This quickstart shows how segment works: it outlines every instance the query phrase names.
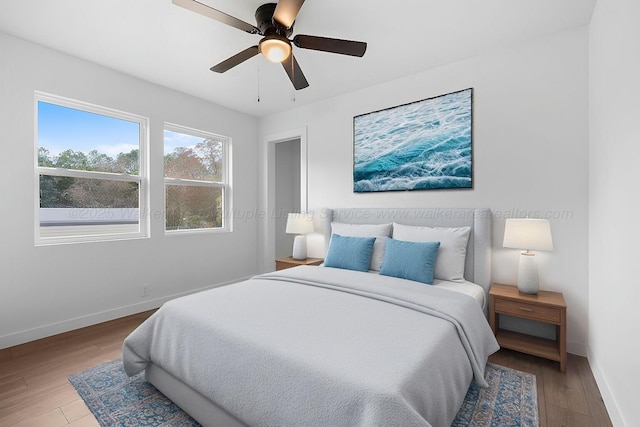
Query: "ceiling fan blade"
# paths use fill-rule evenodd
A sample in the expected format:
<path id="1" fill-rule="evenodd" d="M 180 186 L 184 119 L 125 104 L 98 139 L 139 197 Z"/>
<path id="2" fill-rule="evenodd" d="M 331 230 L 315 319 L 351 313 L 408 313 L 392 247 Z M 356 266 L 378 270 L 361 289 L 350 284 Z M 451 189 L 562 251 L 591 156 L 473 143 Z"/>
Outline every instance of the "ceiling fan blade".
<path id="1" fill-rule="evenodd" d="M 304 0 L 279 0 L 273 15 L 273 19 L 287 28 L 291 28 L 298 14 L 300 9 L 304 2 Z"/>
<path id="2" fill-rule="evenodd" d="M 300 48 L 316 50 L 346 55 L 361 57 L 366 53 L 367 43 L 363 42 L 315 36 L 305 35 L 296 35 L 293 39 L 293 43 Z"/>
<path id="3" fill-rule="evenodd" d="M 309 84 L 292 52 L 286 60 L 282 62 L 282 64 L 294 87 L 297 90 L 303 89 L 309 86 Z"/>
<path id="4" fill-rule="evenodd" d="M 215 9 L 209 6 L 194 0 L 172 0 L 173 4 L 177 5 L 192 11 L 213 19 L 251 34 L 260 34 L 259 29 L 248 23 L 229 15 Z"/>
<path id="5" fill-rule="evenodd" d="M 210 68 L 210 70 L 219 73 L 223 73 L 245 61 L 251 58 L 259 53 L 259 49 L 257 45 L 256 46 L 252 46 L 246 49 Z"/>

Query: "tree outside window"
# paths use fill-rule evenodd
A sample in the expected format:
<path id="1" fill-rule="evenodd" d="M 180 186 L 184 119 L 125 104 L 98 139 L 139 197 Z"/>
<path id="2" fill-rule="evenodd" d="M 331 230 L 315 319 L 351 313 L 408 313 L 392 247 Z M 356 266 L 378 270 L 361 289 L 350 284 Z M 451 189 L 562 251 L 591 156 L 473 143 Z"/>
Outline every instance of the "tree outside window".
<path id="1" fill-rule="evenodd" d="M 226 169 L 228 146 L 229 142 L 228 138 L 197 130 L 174 125 L 166 125 L 164 134 L 165 152 L 164 161 L 165 181 L 166 231 L 206 229 L 226 229 L 225 218 L 225 200 L 228 196 L 227 173 Z"/>

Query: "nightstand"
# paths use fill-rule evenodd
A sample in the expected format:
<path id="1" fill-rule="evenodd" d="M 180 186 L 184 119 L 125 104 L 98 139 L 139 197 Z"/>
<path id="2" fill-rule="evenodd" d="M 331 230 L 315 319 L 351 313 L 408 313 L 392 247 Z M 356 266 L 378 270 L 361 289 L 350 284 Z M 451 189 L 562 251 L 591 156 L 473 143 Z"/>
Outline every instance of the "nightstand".
<path id="1" fill-rule="evenodd" d="M 566 347 L 566 303 L 562 293 L 546 291 L 539 291 L 537 295 L 521 294 L 515 286 L 494 283 L 489 293 L 489 317 L 490 325 L 501 347 L 560 362 L 560 371 L 565 373 L 567 360 Z M 499 328 L 499 318 L 500 314 L 556 325 L 556 339 L 552 340 L 536 337 Z"/>
<path id="2" fill-rule="evenodd" d="M 290 257 L 285 258 L 276 259 L 276 271 L 298 266 L 303 265 L 310 265 L 317 266 L 323 263 L 324 260 L 320 258 L 308 258 L 301 260 L 297 260 Z"/>

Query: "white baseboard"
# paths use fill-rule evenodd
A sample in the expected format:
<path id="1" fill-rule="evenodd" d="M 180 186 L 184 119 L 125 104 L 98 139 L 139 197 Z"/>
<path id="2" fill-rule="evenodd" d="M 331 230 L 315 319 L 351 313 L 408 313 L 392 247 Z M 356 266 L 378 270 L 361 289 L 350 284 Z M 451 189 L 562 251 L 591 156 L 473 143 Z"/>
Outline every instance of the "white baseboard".
<path id="1" fill-rule="evenodd" d="M 159 307 L 166 302 L 179 297 L 214 288 L 227 285 L 248 279 L 253 276 L 242 278 L 227 282 L 211 285 L 201 288 L 181 293 L 148 300 L 138 303 L 107 310 L 100 312 L 41 326 L 34 328 L 2 336 L 0 336 L 0 349 L 6 348 L 62 333 L 108 321 L 138 313 L 154 309 Z"/>
<path id="2" fill-rule="evenodd" d="M 614 427 L 624 427 L 626 426 L 617 406 L 614 399 L 607 381 L 596 359 L 591 351 L 589 351 L 588 360 L 593 374 L 611 421 Z"/>

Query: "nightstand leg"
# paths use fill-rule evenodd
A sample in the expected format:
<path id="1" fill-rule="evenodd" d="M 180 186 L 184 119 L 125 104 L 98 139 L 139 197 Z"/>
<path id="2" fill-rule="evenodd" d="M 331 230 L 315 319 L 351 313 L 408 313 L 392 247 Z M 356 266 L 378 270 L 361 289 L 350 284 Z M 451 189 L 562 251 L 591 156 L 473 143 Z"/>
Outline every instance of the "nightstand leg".
<path id="1" fill-rule="evenodd" d="M 499 320 L 498 316 L 495 312 L 495 302 L 493 296 L 490 296 L 489 309 L 489 320 L 490 326 L 494 335 L 495 335 L 497 331 L 499 328 Z"/>
<path id="2" fill-rule="evenodd" d="M 557 333 L 558 341 L 560 356 L 560 370 L 562 373 L 566 373 L 567 356 L 566 347 L 566 325 L 564 317 L 562 320 L 562 324 L 557 326 Z"/>

